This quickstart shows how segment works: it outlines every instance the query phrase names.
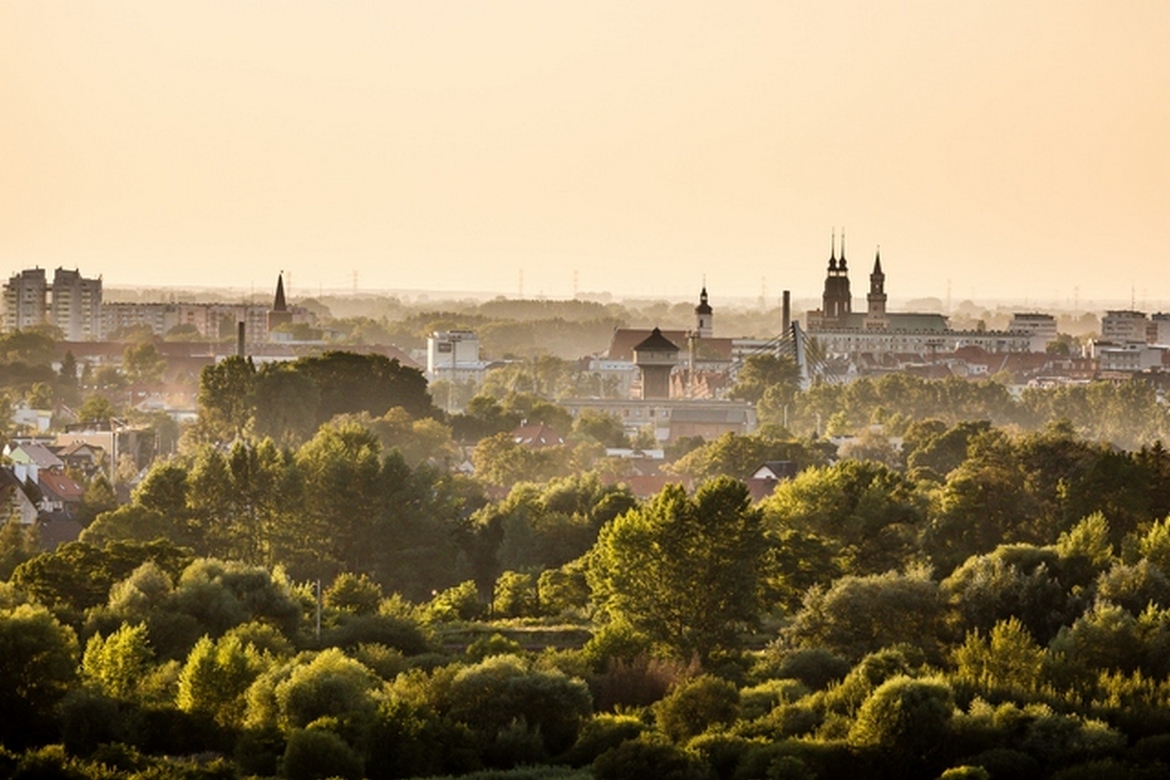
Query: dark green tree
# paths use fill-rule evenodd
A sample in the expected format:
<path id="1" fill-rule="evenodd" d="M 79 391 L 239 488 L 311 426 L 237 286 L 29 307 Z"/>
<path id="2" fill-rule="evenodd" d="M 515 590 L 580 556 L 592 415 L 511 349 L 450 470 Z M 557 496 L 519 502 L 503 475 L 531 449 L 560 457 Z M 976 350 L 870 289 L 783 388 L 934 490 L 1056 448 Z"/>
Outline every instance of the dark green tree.
<path id="1" fill-rule="evenodd" d="M 0 610 L 0 741 L 7 746 L 16 747 L 50 736 L 55 706 L 75 681 L 78 655 L 77 639 L 72 629 L 63 625 L 44 607 L 25 604 L 12 609 Z"/>
<path id="2" fill-rule="evenodd" d="M 250 358 L 232 356 L 202 370 L 197 399 L 199 410 L 197 429 L 201 437 L 207 441 L 230 441 L 243 436 L 253 415 L 256 369 Z"/>

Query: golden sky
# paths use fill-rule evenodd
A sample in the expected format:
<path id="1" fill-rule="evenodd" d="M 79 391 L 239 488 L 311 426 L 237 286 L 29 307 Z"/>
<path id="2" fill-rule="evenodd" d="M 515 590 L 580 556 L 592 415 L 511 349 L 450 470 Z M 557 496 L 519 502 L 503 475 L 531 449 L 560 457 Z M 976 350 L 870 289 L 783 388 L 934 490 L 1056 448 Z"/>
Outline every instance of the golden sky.
<path id="1" fill-rule="evenodd" d="M 270 286 L 281 268 L 292 274 L 292 296 L 330 288 L 381 288 L 517 292 L 522 270 L 525 295 L 571 296 L 575 271 L 579 290 L 692 296 L 705 275 L 713 297 L 793 291 L 798 298 L 819 295 L 832 229 L 844 226 L 859 299 L 878 243 L 893 298 L 922 295 L 1027 299 L 1040 306 L 1111 298 L 1170 308 L 1170 2 L 660 2 L 232 2 L 7 0 L 0 4 L 0 275 L 33 265 L 74 267 L 117 284 Z"/>

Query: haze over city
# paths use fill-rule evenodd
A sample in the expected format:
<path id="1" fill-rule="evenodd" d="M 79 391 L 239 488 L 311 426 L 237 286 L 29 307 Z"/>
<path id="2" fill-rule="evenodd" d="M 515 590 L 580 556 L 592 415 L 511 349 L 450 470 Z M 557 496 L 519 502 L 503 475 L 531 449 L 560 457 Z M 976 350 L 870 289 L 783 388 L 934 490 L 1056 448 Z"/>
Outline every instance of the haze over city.
<path id="1" fill-rule="evenodd" d="M 291 275 L 293 292 L 359 288 L 500 292 L 566 298 L 576 290 L 692 297 L 702 278 L 721 296 L 818 296 L 832 230 L 845 229 L 854 268 L 867 269 L 877 245 L 897 295 L 1054 302 L 1128 300 L 1153 308 L 1170 299 L 1170 148 L 1169 4 L 1015 3 L 588 3 L 455 3 L 15 2 L 0 9 L 0 274 L 31 266 L 80 268 L 108 285 L 269 287 L 278 269 Z"/>

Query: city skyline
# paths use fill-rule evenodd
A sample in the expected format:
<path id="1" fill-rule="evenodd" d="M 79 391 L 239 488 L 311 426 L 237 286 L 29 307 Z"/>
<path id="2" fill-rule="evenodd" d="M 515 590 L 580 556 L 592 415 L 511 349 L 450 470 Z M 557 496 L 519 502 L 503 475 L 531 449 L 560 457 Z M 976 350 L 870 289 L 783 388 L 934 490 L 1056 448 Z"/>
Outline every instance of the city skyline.
<path id="1" fill-rule="evenodd" d="M 291 273 L 298 291 L 362 289 L 499 292 L 530 297 L 566 298 L 578 291 L 689 299 L 703 276 L 722 299 L 817 295 L 832 232 L 846 231 L 852 269 L 866 270 L 879 244 L 896 295 L 945 299 L 1127 302 L 1152 308 L 1170 297 L 1170 109 L 1170 54 L 1159 38 L 1170 22 L 1167 4 L 983 3 L 960 8 L 904 2 L 872 9 L 848 3 L 691 5 L 597 3 L 574 9 L 535 4 L 367 4 L 107 3 L 91 6 L 49 2 L 0 5 L 0 173 L 0 274 L 35 266 L 77 268 L 119 286 L 268 288 L 278 269 Z"/>

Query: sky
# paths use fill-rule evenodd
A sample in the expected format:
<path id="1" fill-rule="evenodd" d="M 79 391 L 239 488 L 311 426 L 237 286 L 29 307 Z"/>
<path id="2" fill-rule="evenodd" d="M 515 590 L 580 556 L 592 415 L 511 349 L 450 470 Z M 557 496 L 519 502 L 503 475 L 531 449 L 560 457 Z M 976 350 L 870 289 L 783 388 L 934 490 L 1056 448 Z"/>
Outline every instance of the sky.
<path id="1" fill-rule="evenodd" d="M 474 2 L 120 1 L 7 0 L 0 4 L 0 275 L 35 266 L 77 268 L 107 285 L 270 287 L 283 270 L 293 299 L 331 289 L 469 291 L 562 298 L 585 292 L 692 297 L 705 280 L 713 298 L 819 296 L 833 233 L 843 231 L 858 302 L 879 244 L 890 298 L 1017 299 L 1038 307 L 1111 300 L 1160 309 L 1170 301 L 1170 2 L 859 2 Z"/>

